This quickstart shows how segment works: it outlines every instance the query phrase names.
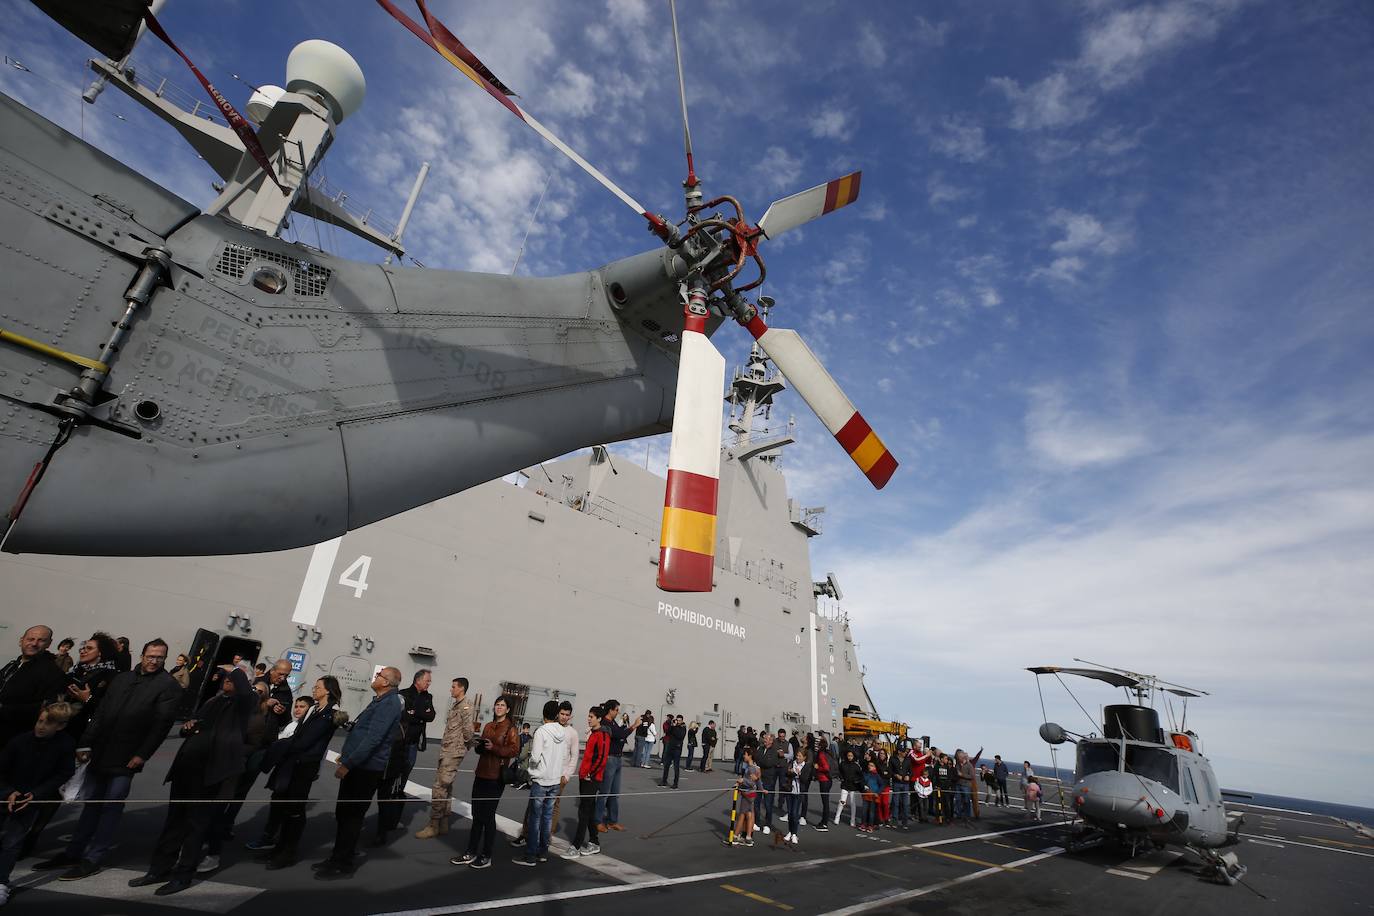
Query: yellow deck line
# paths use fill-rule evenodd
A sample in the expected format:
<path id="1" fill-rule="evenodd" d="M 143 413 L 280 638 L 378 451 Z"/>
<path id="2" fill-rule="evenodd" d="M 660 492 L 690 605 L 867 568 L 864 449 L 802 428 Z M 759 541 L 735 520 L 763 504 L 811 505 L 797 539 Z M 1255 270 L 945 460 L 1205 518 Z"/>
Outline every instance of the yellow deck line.
<path id="1" fill-rule="evenodd" d="M 791 911 L 794 907 L 766 897 L 729 884 L 723 884 L 719 887 L 728 891 L 739 894 L 753 900 L 773 906 L 783 910 Z"/>
<path id="2" fill-rule="evenodd" d="M 997 868 L 1005 871 L 1016 872 L 1020 870 L 1018 869 L 987 861 L 932 849 L 927 848 L 923 848 L 919 850 L 924 853 L 967 863 L 974 864 L 989 868 Z"/>

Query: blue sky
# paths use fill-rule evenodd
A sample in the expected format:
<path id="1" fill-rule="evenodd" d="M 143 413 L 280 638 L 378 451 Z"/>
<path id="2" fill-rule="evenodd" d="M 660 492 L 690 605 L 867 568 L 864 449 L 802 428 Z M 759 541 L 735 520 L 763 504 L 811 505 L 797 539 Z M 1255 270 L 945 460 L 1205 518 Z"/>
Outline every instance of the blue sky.
<path id="1" fill-rule="evenodd" d="M 1374 311 L 1371 306 L 1374 240 L 1374 17 L 1367 3 L 1113 2 L 930 4 L 681 3 L 697 165 L 709 193 L 735 193 L 755 220 L 772 199 L 862 167 L 862 199 L 767 248 L 775 325 L 799 328 L 903 462 L 888 489 L 876 495 L 798 401 L 799 439 L 788 460 L 793 487 L 805 503 L 827 505 L 827 532 L 813 547 L 813 569 L 838 572 L 879 706 L 945 742 L 1045 760 L 1030 664 L 1066 662 L 1074 655 L 1160 674 L 1216 693 L 1190 712 L 1226 785 L 1374 805 L 1374 790 L 1347 777 L 1374 769 L 1370 660 L 1374 650 Z M 427 266 L 509 272 L 545 182 L 549 188 L 518 269 L 536 275 L 586 269 L 651 245 L 641 222 L 367 1 L 350 0 L 319 21 L 317 3 L 221 4 L 210 29 L 197 4 L 171 2 L 163 22 L 224 93 L 242 102 L 249 83 L 280 82 L 287 51 L 303 38 L 328 38 L 353 52 L 369 79 L 365 107 L 343 126 L 327 175 L 356 201 L 394 219 L 422 159 L 435 166 L 406 240 Z M 683 167 L 666 3 L 436 3 L 432 9 L 519 94 L 523 105 L 650 208 L 677 215 Z M 0 27 L 0 49 L 32 71 L 5 68 L 0 86 L 204 205 L 213 175 L 168 131 L 111 91 L 92 109 L 77 101 L 85 49 L 25 4 Z M 142 66 L 193 88 L 183 65 L 149 41 Z M 324 246 L 373 260 L 373 253 L 325 231 Z M 732 363 L 745 353 L 746 335 L 715 338 Z M 1072 702 L 1051 693 L 1051 713 L 1074 727 Z M 1090 708 L 1113 697 L 1090 687 L 1082 695 Z"/>

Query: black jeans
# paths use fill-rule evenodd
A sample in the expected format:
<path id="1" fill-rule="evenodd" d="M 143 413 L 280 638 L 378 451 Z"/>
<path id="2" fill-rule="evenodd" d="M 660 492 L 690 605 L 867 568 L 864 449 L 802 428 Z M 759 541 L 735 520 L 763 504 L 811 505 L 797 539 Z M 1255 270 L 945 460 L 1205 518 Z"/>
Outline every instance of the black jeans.
<path id="1" fill-rule="evenodd" d="M 702 745 L 702 756 L 699 770 L 704 772 L 711 760 L 714 745 Z"/>
<path id="2" fill-rule="evenodd" d="M 264 837 L 276 837 L 276 847 L 273 854 L 273 859 L 280 862 L 293 864 L 296 860 L 298 847 L 306 822 L 307 798 L 319 771 L 319 763 L 315 761 L 295 764 L 286 788 L 273 791 L 267 826 L 264 831 Z"/>
<path id="3" fill-rule="evenodd" d="M 591 841 L 599 843 L 594 826 L 596 799 L 600 784 L 598 780 L 584 779 L 579 779 L 579 790 L 578 819 L 573 844 L 575 848 L 580 848 L 589 841 L 589 833 Z"/>
<path id="4" fill-rule="evenodd" d="M 383 775 L 383 771 L 352 769 L 340 782 L 336 807 L 336 835 L 333 850 L 329 858 L 334 864 L 347 868 L 351 868 L 358 841 L 371 800 L 380 785 Z"/>
<path id="5" fill-rule="evenodd" d="M 173 775 L 167 815 L 149 867 L 149 874 L 193 878 L 207 836 L 216 818 L 222 814 L 225 802 L 231 798 L 237 777 L 231 777 L 214 784 L 204 784 L 199 772 Z M 191 801 L 189 800 L 219 799 L 215 801 Z"/>
<path id="6" fill-rule="evenodd" d="M 818 791 L 820 795 L 821 803 L 821 818 L 820 825 L 827 826 L 830 819 L 830 797 L 832 786 L 832 782 L 828 780 L 823 781 L 817 780 Z"/>
<path id="7" fill-rule="evenodd" d="M 681 745 L 666 745 L 662 751 L 663 771 L 662 783 L 667 784 L 669 768 L 673 769 L 674 776 L 673 786 L 677 786 L 680 780 L 680 765 Z"/>
<path id="8" fill-rule="evenodd" d="M 418 749 L 418 744 L 406 745 L 393 754 L 378 794 L 378 835 L 383 836 L 389 831 L 398 827 L 405 813 L 406 785 L 412 772 Z"/>
<path id="9" fill-rule="evenodd" d="M 472 789 L 472 812 L 473 824 L 470 832 L 467 850 L 469 854 L 481 856 L 488 859 L 492 856 L 496 834 L 495 820 L 500 798 L 505 788 L 499 779 L 474 778 Z"/>

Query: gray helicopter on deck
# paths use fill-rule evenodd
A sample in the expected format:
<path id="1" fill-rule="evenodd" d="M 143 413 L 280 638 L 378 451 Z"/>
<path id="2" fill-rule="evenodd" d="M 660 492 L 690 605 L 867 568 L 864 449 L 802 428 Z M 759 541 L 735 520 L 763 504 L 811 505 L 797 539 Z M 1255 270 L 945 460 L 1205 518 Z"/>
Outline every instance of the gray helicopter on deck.
<path id="1" fill-rule="evenodd" d="M 1221 848 L 1236 844 L 1244 814 L 1227 811 L 1211 764 L 1203 754 L 1201 737 L 1186 727 L 1186 701 L 1208 693 L 1163 681 L 1157 677 L 1073 659 L 1092 668 L 1028 667 L 1036 676 L 1052 675 L 1072 694 L 1060 675 L 1071 675 L 1100 681 L 1125 690 L 1134 702 L 1103 706 L 1103 721 L 1097 731 L 1081 736 L 1047 720 L 1039 728 L 1040 737 L 1050 744 L 1076 743 L 1077 751 L 1072 794 L 1072 808 L 1086 826 L 1068 843 L 1069 852 L 1082 851 L 1112 839 L 1130 848 L 1176 846 L 1190 850 L 1202 860 L 1206 877 L 1232 886 L 1247 872 L 1233 852 L 1220 852 Z M 1182 718 L 1175 724 L 1171 704 L 1166 704 L 1171 728 L 1163 729 L 1153 701 L 1162 693 L 1183 699 Z"/>
<path id="2" fill-rule="evenodd" d="M 352 214 L 310 180 L 343 123 L 363 102 L 367 83 L 355 58 L 330 42 L 306 41 L 290 52 L 284 87 L 260 86 L 241 115 L 177 46 L 156 16 L 162 0 L 34 0 L 35 5 L 102 54 L 88 101 L 112 85 L 176 130 L 220 177 L 218 198 L 203 211 L 0 93 L 0 434 L 0 550 L 109 556 L 237 554 L 307 546 L 582 447 L 673 431 L 658 570 L 659 587 L 677 592 L 711 590 L 723 411 L 724 361 L 708 337 L 729 318 L 745 328 L 876 488 L 887 483 L 898 463 L 797 333 L 765 325 L 768 297 L 745 298 L 764 281 L 761 247 L 770 238 L 852 203 L 860 192 L 858 171 L 775 202 L 755 224 L 730 195 L 707 200 L 694 170 L 675 8 L 672 19 L 687 161 L 684 217 L 675 223 L 643 207 L 539 123 L 489 69 L 417 0 L 418 23 L 387 0 L 378 0 L 378 23 L 402 26 L 634 210 L 662 245 L 584 273 L 544 279 L 393 266 L 400 240 Z M 181 56 L 214 104 L 189 110 L 128 63 L 132 47 L 147 30 Z M 385 263 L 353 262 L 280 237 L 293 212 L 341 227 L 389 252 Z"/>

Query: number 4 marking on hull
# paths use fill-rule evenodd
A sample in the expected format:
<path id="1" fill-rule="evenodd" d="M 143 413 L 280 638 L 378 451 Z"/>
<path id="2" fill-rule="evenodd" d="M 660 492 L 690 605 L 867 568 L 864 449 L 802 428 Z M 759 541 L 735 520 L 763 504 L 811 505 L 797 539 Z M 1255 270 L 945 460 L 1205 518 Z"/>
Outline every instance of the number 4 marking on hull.
<path id="1" fill-rule="evenodd" d="M 362 555 L 343 572 L 338 580 L 339 585 L 354 588 L 354 598 L 361 598 L 368 585 L 366 581 L 372 558 L 366 555 Z"/>

